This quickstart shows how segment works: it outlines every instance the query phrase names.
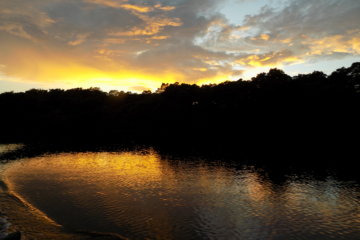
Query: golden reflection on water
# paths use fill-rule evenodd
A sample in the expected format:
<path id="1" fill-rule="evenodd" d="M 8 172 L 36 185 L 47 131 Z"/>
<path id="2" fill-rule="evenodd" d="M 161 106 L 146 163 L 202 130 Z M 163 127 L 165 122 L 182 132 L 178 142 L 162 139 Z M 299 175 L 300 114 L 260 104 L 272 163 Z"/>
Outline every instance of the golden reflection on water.
<path id="1" fill-rule="evenodd" d="M 14 162 L 6 172 L 10 188 L 59 223 L 68 228 L 117 233 L 136 239 L 152 238 L 151 239 L 286 239 L 290 236 L 297 239 L 324 239 L 335 236 L 339 239 L 346 239 L 360 237 L 360 197 L 358 189 L 331 179 L 324 181 L 307 180 L 301 181 L 291 179 L 281 184 L 276 184 L 255 170 L 243 169 L 239 170 L 216 163 L 207 163 L 203 161 L 179 161 L 165 159 L 153 151 L 143 153 L 135 152 L 109 153 L 79 153 L 51 155 Z"/>
<path id="2" fill-rule="evenodd" d="M 141 187 L 152 181 L 158 181 L 162 175 L 161 167 L 158 156 L 154 153 L 145 155 L 126 153 L 119 154 L 107 153 L 96 154 L 92 153 L 82 153 L 80 154 L 65 154 L 57 156 L 49 156 L 30 160 L 32 161 L 25 162 L 27 171 L 33 174 L 38 174 L 46 177 L 50 170 L 52 175 L 58 175 L 60 179 L 65 181 L 68 180 L 83 179 L 92 184 L 98 185 L 102 187 L 113 183 L 118 179 L 125 176 L 127 180 L 125 183 L 132 187 Z"/>
<path id="3" fill-rule="evenodd" d="M 263 201 L 271 195 L 272 193 L 271 186 L 270 188 L 269 183 L 261 181 L 260 177 L 255 173 L 247 173 L 246 178 L 246 186 L 248 195 L 251 200 L 256 202 L 261 201 Z"/>

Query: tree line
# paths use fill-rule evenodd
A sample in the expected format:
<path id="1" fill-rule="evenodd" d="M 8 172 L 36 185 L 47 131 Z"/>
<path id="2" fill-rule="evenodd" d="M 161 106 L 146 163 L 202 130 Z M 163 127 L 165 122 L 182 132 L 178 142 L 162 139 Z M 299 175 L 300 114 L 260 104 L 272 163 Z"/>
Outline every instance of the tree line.
<path id="1" fill-rule="evenodd" d="M 294 149 L 299 152 L 308 148 L 335 149 L 341 147 L 342 151 L 351 151 L 356 149 L 358 142 L 360 86 L 360 63 L 354 63 L 348 68 L 341 68 L 328 75 L 318 71 L 308 74 L 302 74 L 292 77 L 277 69 L 272 69 L 268 72 L 259 74 L 249 81 L 240 80 L 200 86 L 182 83 L 164 84 L 155 92 L 145 91 L 141 94 L 119 91 L 104 92 L 97 88 L 82 89 L 78 88 L 68 90 L 56 89 L 47 90 L 35 89 L 20 93 L 8 92 L 0 94 L 0 121 L 1 125 L 0 142 L 44 143 L 48 142 L 75 143 L 79 142 L 108 143 L 159 144 L 173 146 L 183 146 L 204 147 L 208 149 L 225 147 L 255 151 L 260 148 L 264 151 L 282 151 L 286 149 Z"/>

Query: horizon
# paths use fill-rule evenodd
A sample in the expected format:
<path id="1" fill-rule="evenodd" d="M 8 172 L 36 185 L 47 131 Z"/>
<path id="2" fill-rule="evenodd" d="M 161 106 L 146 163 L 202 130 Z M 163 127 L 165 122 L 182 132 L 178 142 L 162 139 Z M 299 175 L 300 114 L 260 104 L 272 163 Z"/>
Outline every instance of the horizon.
<path id="1" fill-rule="evenodd" d="M 85 87 L 81 87 L 59 88 L 30 88 L 25 90 L 13 91 L 15 90 L 7 91 L 2 91 L 0 88 L 0 94 L 5 93 L 24 93 L 28 91 L 35 90 L 45 91 L 58 90 L 62 90 L 64 91 L 77 89 L 86 90 L 97 90 L 108 94 L 112 91 L 122 92 L 126 93 L 137 94 L 158 93 L 158 90 L 162 89 L 163 85 L 168 85 L 165 87 L 172 85 L 186 84 L 191 85 L 195 85 L 199 87 L 208 86 L 210 85 L 217 86 L 223 83 L 241 81 L 250 82 L 252 81 L 261 74 L 267 74 L 272 69 L 281 71 L 286 75 L 290 76 L 292 78 L 303 75 L 311 75 L 312 73 L 319 72 L 323 73 L 328 78 L 331 74 L 340 69 L 347 69 L 351 68 L 355 64 L 360 64 L 360 62 L 354 62 L 348 66 L 344 66 L 334 70 L 333 72 L 328 74 L 321 71 L 314 70 L 313 72 L 309 73 L 300 73 L 296 75 L 290 75 L 285 72 L 281 69 L 277 68 L 270 68 L 269 71 L 257 73 L 258 74 L 250 79 L 245 79 L 241 78 L 234 80 L 225 80 L 220 82 L 214 83 L 205 83 L 201 84 L 195 83 L 177 82 L 167 83 L 163 82 L 159 82 L 159 86 L 152 90 L 153 89 L 139 91 L 131 90 L 125 91 L 121 89 L 103 89 L 100 87 L 93 86 Z"/>
<path id="2" fill-rule="evenodd" d="M 319 71 L 329 74 L 341 67 L 348 67 L 359 60 L 360 50 L 360 30 L 357 25 L 359 18 L 360 2 L 355 0 L 320 0 L 315 2 L 308 0 L 285 0 L 281 1 L 261 0 L 234 0 L 218 1 L 210 0 L 192 1 L 188 0 L 176 1 L 161 0 L 149 3 L 142 0 L 87 0 L 65 1 L 55 0 L 45 1 L 5 0 L 0 3 L 0 38 L 2 42 L 0 49 L 0 92 L 20 92 L 32 89 L 44 89 L 99 88 L 103 91 L 116 90 L 120 91 L 141 92 L 145 90 L 155 91 L 163 83 L 211 84 L 242 79 L 249 80 L 253 77 L 272 68 L 279 68 L 291 76 Z"/>

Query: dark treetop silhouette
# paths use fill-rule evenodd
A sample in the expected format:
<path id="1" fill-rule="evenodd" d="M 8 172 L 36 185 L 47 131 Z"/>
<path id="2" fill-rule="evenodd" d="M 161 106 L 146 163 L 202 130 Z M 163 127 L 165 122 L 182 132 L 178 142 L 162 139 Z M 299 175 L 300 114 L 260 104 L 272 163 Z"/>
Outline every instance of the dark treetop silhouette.
<path id="1" fill-rule="evenodd" d="M 351 67 L 338 69 L 328 76 L 321 72 L 316 72 L 291 77 L 278 69 L 272 69 L 267 73 L 261 73 L 249 81 L 240 80 L 232 82 L 228 81 L 217 85 L 164 84 L 154 93 L 146 91 L 141 94 L 115 91 L 103 92 L 96 88 L 63 90 L 59 89 L 45 90 L 34 89 L 20 93 L 7 92 L 0 94 L 1 124 L 0 142 L 19 142 L 32 143 L 36 142 L 71 143 L 125 143 L 179 145 L 210 149 L 235 148 L 250 152 L 261 149 L 263 153 L 271 151 L 295 151 L 300 153 L 306 150 L 313 150 L 342 153 L 355 153 L 358 143 L 360 84 L 360 63 L 354 63 Z"/>

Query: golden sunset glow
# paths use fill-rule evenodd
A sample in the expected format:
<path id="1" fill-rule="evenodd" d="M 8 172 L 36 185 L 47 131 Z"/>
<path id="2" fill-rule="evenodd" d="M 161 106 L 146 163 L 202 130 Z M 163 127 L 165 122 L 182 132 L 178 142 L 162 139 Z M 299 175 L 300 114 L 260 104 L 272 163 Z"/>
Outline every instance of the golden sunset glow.
<path id="1" fill-rule="evenodd" d="M 348 0 L 337 7 L 337 15 L 329 2 L 322 0 L 316 3 L 303 0 L 299 1 L 291 0 L 286 3 L 276 3 L 266 0 L 256 0 L 245 4 L 236 0 L 218 1 L 203 0 L 197 1 L 184 0 L 179 2 L 131 0 L 77 0 L 69 2 L 55 0 L 43 1 L 17 1 L 5 0 L 0 3 L 0 85 L 4 90 L 15 90 L 20 86 L 48 88 L 99 87 L 105 90 L 113 89 L 140 92 L 144 90 L 155 90 L 163 83 L 180 82 L 202 84 L 215 83 L 242 78 L 249 79 L 263 70 L 276 67 L 288 70 L 290 74 L 311 72 L 316 69 L 329 73 L 337 67 L 344 66 L 356 60 L 360 53 L 360 33 L 356 23 L 360 17 L 351 10 L 359 7 L 359 2 Z M 301 9 L 310 9 L 305 14 Z"/>

